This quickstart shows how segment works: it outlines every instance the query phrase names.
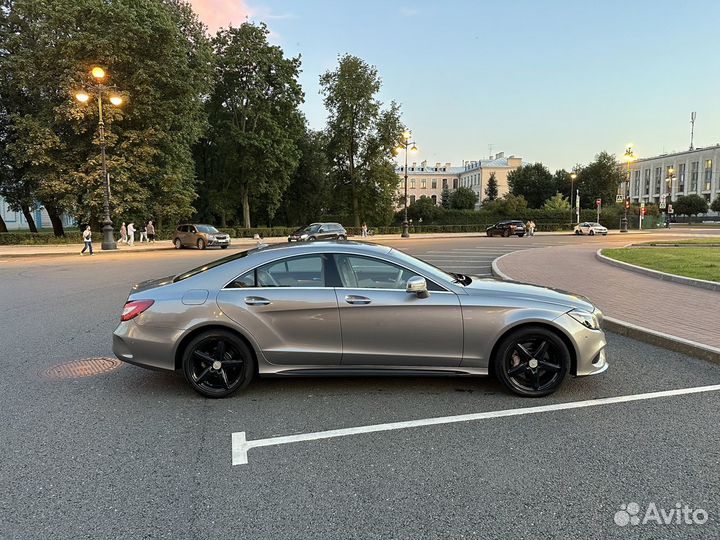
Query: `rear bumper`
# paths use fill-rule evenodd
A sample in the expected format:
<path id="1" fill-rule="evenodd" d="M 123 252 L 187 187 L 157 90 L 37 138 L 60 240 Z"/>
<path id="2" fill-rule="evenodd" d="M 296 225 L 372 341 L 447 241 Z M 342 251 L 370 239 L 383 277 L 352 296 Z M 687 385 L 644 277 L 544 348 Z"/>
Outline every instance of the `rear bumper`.
<path id="1" fill-rule="evenodd" d="M 134 321 L 120 323 L 113 333 L 113 353 L 122 361 L 150 369 L 163 370 L 175 370 L 175 360 L 174 355 L 175 345 L 182 337 L 183 331 L 169 328 L 144 326 L 137 325 Z"/>

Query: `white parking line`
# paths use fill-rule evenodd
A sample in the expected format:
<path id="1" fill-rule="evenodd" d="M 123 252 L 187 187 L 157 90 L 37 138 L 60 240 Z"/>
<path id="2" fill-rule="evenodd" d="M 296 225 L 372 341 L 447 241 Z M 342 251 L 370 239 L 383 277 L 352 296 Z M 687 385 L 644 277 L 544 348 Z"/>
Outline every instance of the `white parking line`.
<path id="1" fill-rule="evenodd" d="M 720 384 L 714 385 L 679 389 L 588 400 L 531 407 L 422 419 L 371 425 L 262 439 L 247 441 L 245 432 L 236 432 L 231 434 L 232 446 L 232 465 L 248 464 L 248 451 L 254 448 L 362 434 L 375 432 L 396 430 L 426 426 L 531 414 L 637 401 L 690 394 L 716 391 L 720 390 Z"/>

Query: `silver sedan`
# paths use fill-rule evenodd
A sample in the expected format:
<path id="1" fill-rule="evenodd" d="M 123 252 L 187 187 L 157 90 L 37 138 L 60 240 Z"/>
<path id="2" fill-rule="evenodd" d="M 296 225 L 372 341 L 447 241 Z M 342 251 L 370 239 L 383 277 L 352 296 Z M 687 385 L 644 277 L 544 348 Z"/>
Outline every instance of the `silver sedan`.
<path id="1" fill-rule="evenodd" d="M 224 397 L 247 385 L 254 376 L 296 376 L 392 374 L 421 374 L 494 375 L 516 395 L 539 397 L 555 392 L 569 373 L 574 376 L 594 375 L 608 369 L 601 312 L 584 298 L 541 287 L 449 273 L 393 248 L 345 241 L 265 246 L 231 255 L 179 275 L 140 283 L 133 287 L 113 337 L 113 350 L 119 359 L 139 366 L 164 370 L 182 370 L 190 386 L 205 397 Z"/>

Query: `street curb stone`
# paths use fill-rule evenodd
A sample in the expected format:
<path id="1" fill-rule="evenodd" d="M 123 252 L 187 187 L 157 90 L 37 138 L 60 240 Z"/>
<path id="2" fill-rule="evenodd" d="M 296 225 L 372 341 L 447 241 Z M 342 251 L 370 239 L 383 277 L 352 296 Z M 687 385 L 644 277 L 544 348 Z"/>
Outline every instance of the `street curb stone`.
<path id="1" fill-rule="evenodd" d="M 603 248 L 597 250 L 595 254 L 597 259 L 602 262 L 622 269 L 646 275 L 657 279 L 674 282 L 686 285 L 714 291 L 720 291 L 720 283 L 707 280 L 696 279 L 663 272 L 642 267 L 628 263 L 616 260 L 602 254 Z"/>
<path id="2" fill-rule="evenodd" d="M 660 332 L 611 317 L 605 316 L 603 321 L 605 329 L 614 333 L 677 352 L 705 360 L 720 365 L 720 349 Z M 516 281 L 499 269 L 497 262 L 504 257 L 512 254 L 512 251 L 492 261 L 491 270 L 494 277 L 507 281 Z"/>

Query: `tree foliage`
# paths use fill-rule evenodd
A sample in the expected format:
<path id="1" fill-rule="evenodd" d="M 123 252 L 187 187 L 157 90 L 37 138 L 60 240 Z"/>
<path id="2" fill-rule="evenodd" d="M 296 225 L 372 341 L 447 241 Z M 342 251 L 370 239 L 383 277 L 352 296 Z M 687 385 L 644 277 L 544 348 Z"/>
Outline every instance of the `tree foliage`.
<path id="1" fill-rule="evenodd" d="M 676 214 L 690 216 L 708 212 L 708 203 L 704 197 L 696 194 L 692 194 L 690 195 L 684 195 L 677 197 L 676 201 L 673 202 L 673 208 Z"/>
<path id="2" fill-rule="evenodd" d="M 478 201 L 478 195 L 468 187 L 462 186 L 452 192 L 450 196 L 450 207 L 454 209 L 474 209 L 476 204 Z"/>
<path id="3" fill-rule="evenodd" d="M 438 207 L 432 200 L 430 197 L 423 195 L 408 206 L 408 218 L 413 220 L 416 223 L 422 222 L 431 223 L 442 213 L 442 207 Z"/>
<path id="4" fill-rule="evenodd" d="M 484 202 L 493 201 L 498 198 L 498 186 L 495 172 L 492 172 L 489 177 L 486 187 L 485 192 L 485 197 Z"/>
<path id="5" fill-rule="evenodd" d="M 189 216 L 195 194 L 191 146 L 203 131 L 203 113 L 199 97 L 209 89 L 211 53 L 203 28 L 187 2 L 179 0 L 112 1 L 88 0 L 4 0 L 0 25 L 0 74 L 0 98 L 8 112 L 6 151 L 14 169 L 13 185 L 26 187 L 30 192 L 29 199 L 42 201 L 52 218 L 67 210 L 83 222 L 96 221 L 101 213 L 103 188 L 97 132 L 98 114 L 95 98 L 83 106 L 72 99 L 76 91 L 90 86 L 89 69 L 98 64 L 107 70 L 106 84 L 117 85 L 127 101 L 123 108 L 104 107 L 108 152 L 108 170 L 112 179 L 111 207 L 115 216 L 139 219 L 153 216 L 161 223 Z"/>
<path id="6" fill-rule="evenodd" d="M 535 163 L 522 166 L 508 174 L 508 183 L 510 191 L 513 195 L 524 197 L 528 204 L 532 208 L 540 208 L 546 200 L 557 192 L 553 176 L 547 168 L 541 163 Z"/>
<path id="7" fill-rule="evenodd" d="M 450 202 L 451 194 L 450 189 L 446 186 L 442 188 L 441 197 L 441 206 L 446 209 L 449 209 L 451 206 Z"/>
<path id="8" fill-rule="evenodd" d="M 483 205 L 483 210 L 505 216 L 519 216 L 523 214 L 528 207 L 528 201 L 521 195 L 515 195 L 509 191 L 504 196 L 492 201 L 490 201 Z"/>
<path id="9" fill-rule="evenodd" d="M 381 110 L 381 104 L 376 97 L 381 87 L 381 81 L 376 68 L 357 57 L 347 54 L 340 57 L 337 67 L 324 73 L 320 78 L 321 92 L 329 115 L 327 128 L 328 146 L 334 197 L 334 211 L 346 215 L 352 215 L 355 226 L 359 226 L 361 220 L 385 224 L 391 220 L 398 181 L 392 160 L 392 152 L 403 132 L 398 105 L 392 102 L 387 110 Z"/>
<path id="10" fill-rule="evenodd" d="M 626 179 L 625 173 L 613 154 L 603 151 L 598 154 L 593 162 L 581 168 L 578 172 L 577 182 L 579 187 L 581 208 L 594 208 L 596 199 L 600 197 L 605 205 L 615 201 L 619 185 Z"/>
<path id="11" fill-rule="evenodd" d="M 569 200 L 560 193 L 558 192 L 552 197 L 547 200 L 543 205 L 543 209 L 548 210 L 570 210 L 570 205 Z"/>
<path id="12" fill-rule="evenodd" d="M 716 197 L 713 201 L 710 207 L 713 211 L 718 212 L 720 212 L 720 197 L 716 196 Z"/>

